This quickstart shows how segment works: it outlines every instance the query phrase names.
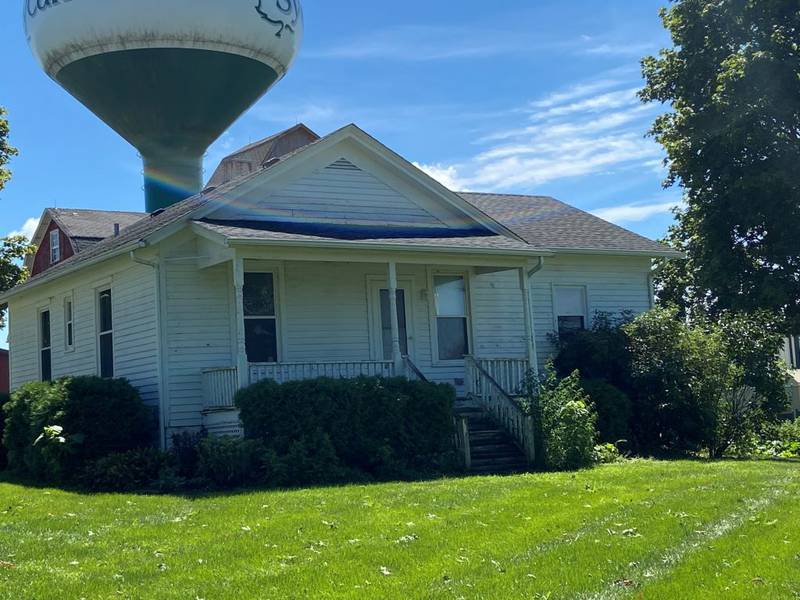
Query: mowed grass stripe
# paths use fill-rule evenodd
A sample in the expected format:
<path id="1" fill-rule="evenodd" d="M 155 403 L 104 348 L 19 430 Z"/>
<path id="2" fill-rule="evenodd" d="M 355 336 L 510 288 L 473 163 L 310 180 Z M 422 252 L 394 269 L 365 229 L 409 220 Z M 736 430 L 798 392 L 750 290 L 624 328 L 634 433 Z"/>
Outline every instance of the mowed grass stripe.
<path id="1" fill-rule="evenodd" d="M 696 531 L 735 511 L 743 499 L 753 493 L 754 489 L 763 495 L 775 484 L 777 477 L 769 468 L 760 471 L 737 471 L 721 465 L 711 471 L 698 464 L 705 476 L 700 478 L 683 472 L 677 479 L 680 483 L 677 490 L 666 494 L 659 493 L 627 507 L 607 529 L 595 531 L 596 536 L 585 535 L 568 546 L 530 557 L 525 563 L 505 562 L 499 554 L 495 557 L 502 567 L 501 575 L 484 565 L 472 572 L 462 583 L 465 589 L 488 598 L 494 593 L 501 597 L 528 597 L 535 594 L 550 594 L 550 598 L 573 598 L 617 582 L 634 581 L 639 564 L 654 560 L 681 543 Z M 716 477 L 708 476 L 716 470 Z"/>
<path id="2" fill-rule="evenodd" d="M 281 492 L 259 492 L 192 498 L 124 495 L 94 496 L 0 484 L 0 560 L 14 566 L 0 567 L 0 598 L 88 597 L 175 598 L 437 598 L 515 598 L 550 592 L 552 597 L 572 598 L 601 590 L 688 541 L 695 531 L 738 511 L 744 498 L 760 497 L 788 476 L 787 465 L 776 463 L 635 462 L 571 474 L 546 474 L 499 478 L 470 478 L 409 484 L 390 484 Z"/>
<path id="3" fill-rule="evenodd" d="M 690 590 L 693 598 L 700 600 L 726 598 L 788 599 L 800 597 L 800 477 L 794 476 L 783 493 L 773 502 L 755 514 L 748 516 L 738 528 L 717 539 L 704 540 L 692 555 L 688 556 L 661 579 L 648 583 L 643 589 L 646 598 L 675 598 L 684 595 Z"/>

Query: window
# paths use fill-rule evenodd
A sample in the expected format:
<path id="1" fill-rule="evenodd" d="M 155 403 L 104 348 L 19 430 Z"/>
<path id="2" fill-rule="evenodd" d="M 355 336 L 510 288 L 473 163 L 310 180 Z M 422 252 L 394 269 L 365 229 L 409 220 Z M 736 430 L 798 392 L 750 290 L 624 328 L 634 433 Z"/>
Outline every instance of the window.
<path id="1" fill-rule="evenodd" d="M 789 336 L 789 366 L 793 369 L 800 369 L 800 335 Z"/>
<path id="2" fill-rule="evenodd" d="M 52 378 L 52 363 L 51 340 L 50 310 L 45 310 L 40 313 L 40 377 L 42 381 L 50 381 Z"/>
<path id="3" fill-rule="evenodd" d="M 50 263 L 54 264 L 59 262 L 61 257 L 60 248 L 60 233 L 58 229 L 50 231 L 49 235 L 50 245 Z"/>
<path id="4" fill-rule="evenodd" d="M 556 286 L 554 290 L 555 313 L 557 318 L 557 327 L 559 336 L 567 336 L 581 330 L 586 329 L 586 295 L 584 286 Z"/>
<path id="5" fill-rule="evenodd" d="M 110 378 L 114 376 L 113 322 L 112 317 L 112 291 L 109 289 L 98 292 L 98 339 L 100 376 L 104 378 Z"/>
<path id="6" fill-rule="evenodd" d="M 67 297 L 64 302 L 65 346 L 65 350 L 69 351 L 74 348 L 73 302 L 73 297 Z"/>
<path id="7" fill-rule="evenodd" d="M 255 363 L 273 363 L 278 361 L 277 342 L 277 322 L 275 304 L 274 277 L 272 273 L 245 273 L 243 294 L 244 298 L 244 314 L 246 350 L 248 362 Z"/>
<path id="8" fill-rule="evenodd" d="M 383 355 L 384 360 L 392 360 L 392 339 L 389 289 L 380 289 L 380 298 L 381 326 Z M 406 357 L 408 354 L 408 342 L 405 299 L 405 289 L 397 289 L 396 291 L 399 332 L 401 353 Z"/>
<path id="9" fill-rule="evenodd" d="M 464 277 L 459 275 L 436 275 L 434 279 L 436 320 L 438 353 L 439 360 L 455 360 L 463 358 L 469 351 L 468 336 L 466 290 Z"/>

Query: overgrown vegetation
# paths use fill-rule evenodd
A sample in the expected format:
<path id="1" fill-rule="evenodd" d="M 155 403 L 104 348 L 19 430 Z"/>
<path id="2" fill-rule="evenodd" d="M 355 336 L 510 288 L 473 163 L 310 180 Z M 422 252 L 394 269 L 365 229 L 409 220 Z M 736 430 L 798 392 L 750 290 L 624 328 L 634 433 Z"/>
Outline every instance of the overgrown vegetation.
<path id="1" fill-rule="evenodd" d="M 539 442 L 538 454 L 540 465 L 549 470 L 573 470 L 589 466 L 593 463 L 595 443 L 597 439 L 596 416 L 590 399 L 581 386 L 579 372 L 575 371 L 562 379 L 558 378 L 552 364 L 548 364 L 544 378 L 540 381 L 527 380 L 524 386 L 526 390 L 526 401 L 533 415 L 536 429 L 536 438 Z"/>
<path id="2" fill-rule="evenodd" d="M 657 308 L 636 317 L 598 315 L 591 330 L 579 332 L 560 342 L 555 364 L 558 374 L 565 377 L 579 367 L 584 388 L 588 393 L 597 412 L 600 438 L 604 442 L 627 441 L 627 448 L 642 454 L 671 454 L 703 451 L 714 457 L 721 456 L 763 432 L 786 409 L 785 369 L 777 355 L 782 340 L 779 328 L 763 312 L 750 315 L 723 313 L 714 321 L 700 319 L 689 325 L 674 308 Z"/>
<path id="3" fill-rule="evenodd" d="M 402 378 L 388 379 L 363 377 L 352 380 L 317 379 L 280 385 L 270 380 L 240 391 L 237 398 L 248 439 L 206 437 L 202 432 L 174 435 L 169 452 L 154 449 L 155 418 L 128 381 L 80 377 L 45 383 L 29 383 L 16 391 L 4 410 L 7 417 L 3 444 L 8 451 L 10 468 L 18 474 L 45 482 L 78 485 L 94 490 L 184 490 L 259 486 L 274 487 L 420 477 L 458 470 L 452 443 L 453 387 L 410 381 Z"/>
<path id="4" fill-rule="evenodd" d="M 18 473 L 54 482 L 79 480 L 85 469 L 91 468 L 92 463 L 110 455 L 148 447 L 152 444 L 155 432 L 155 420 L 152 411 L 145 406 L 136 390 L 125 380 L 102 379 L 97 377 L 76 377 L 63 379 L 53 382 L 38 382 L 26 384 L 14 393 L 5 408 L 6 420 L 3 441 L 8 453 L 9 468 Z"/>

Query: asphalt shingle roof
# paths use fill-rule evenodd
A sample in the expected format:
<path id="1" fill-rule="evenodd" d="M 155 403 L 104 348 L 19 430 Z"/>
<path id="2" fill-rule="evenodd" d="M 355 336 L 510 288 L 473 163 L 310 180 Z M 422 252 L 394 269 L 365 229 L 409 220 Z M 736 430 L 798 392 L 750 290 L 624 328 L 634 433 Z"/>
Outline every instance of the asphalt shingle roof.
<path id="1" fill-rule="evenodd" d="M 666 246 L 606 221 L 600 218 L 550 197 L 484 193 L 473 193 L 459 192 L 460 196 L 512 231 L 527 242 L 539 248 L 557 249 L 668 253 L 671 249 Z"/>
<path id="2" fill-rule="evenodd" d="M 100 240 L 114 234 L 114 224 L 119 224 L 121 229 L 132 225 L 149 214 L 141 212 L 109 211 L 62 208 L 52 208 L 51 213 L 64 228 L 66 234 L 72 238 L 84 240 Z"/>
<path id="3" fill-rule="evenodd" d="M 505 236 L 490 234 L 475 234 L 448 235 L 439 229 L 429 233 L 421 232 L 419 234 L 401 233 L 391 236 L 384 230 L 368 236 L 365 232 L 355 233 L 348 231 L 338 233 L 332 229 L 327 231 L 319 231 L 316 227 L 274 222 L 242 222 L 228 223 L 216 221 L 193 221 L 201 227 L 230 239 L 243 240 L 262 240 L 296 242 L 336 242 L 349 241 L 369 245 L 391 245 L 412 247 L 457 248 L 482 249 L 535 252 L 536 248 L 530 245 Z"/>

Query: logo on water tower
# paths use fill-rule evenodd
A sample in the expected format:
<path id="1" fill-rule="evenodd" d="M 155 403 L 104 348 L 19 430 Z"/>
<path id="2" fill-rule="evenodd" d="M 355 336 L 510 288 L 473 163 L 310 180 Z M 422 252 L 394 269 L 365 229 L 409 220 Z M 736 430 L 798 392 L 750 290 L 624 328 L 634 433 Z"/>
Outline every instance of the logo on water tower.
<path id="1" fill-rule="evenodd" d="M 298 22 L 302 17 L 302 10 L 299 4 L 298 0 L 275 0 L 275 9 L 263 8 L 264 0 L 258 0 L 255 9 L 260 17 L 279 29 L 275 32 L 276 37 L 282 37 L 284 31 L 288 31 L 294 35 Z M 271 1 L 267 0 L 267 4 Z"/>

